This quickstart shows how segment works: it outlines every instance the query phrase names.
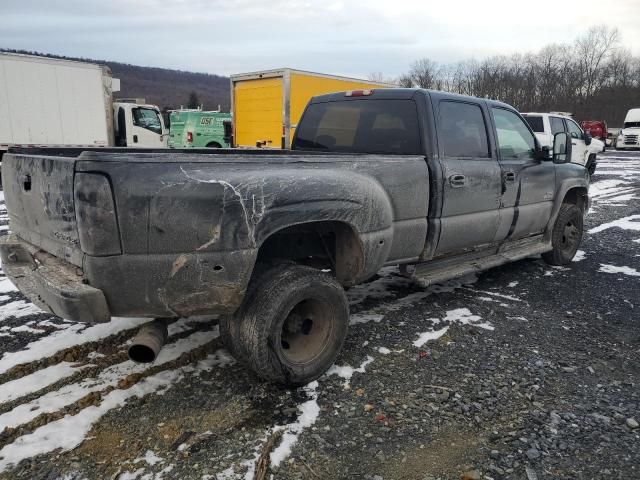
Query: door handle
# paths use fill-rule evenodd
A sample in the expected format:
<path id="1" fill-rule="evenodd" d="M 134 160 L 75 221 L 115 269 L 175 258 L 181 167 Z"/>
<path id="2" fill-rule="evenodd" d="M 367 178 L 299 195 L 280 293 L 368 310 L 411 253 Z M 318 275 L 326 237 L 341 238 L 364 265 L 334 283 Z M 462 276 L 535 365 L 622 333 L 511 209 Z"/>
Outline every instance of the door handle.
<path id="1" fill-rule="evenodd" d="M 577 145 L 577 142 L 572 142 L 572 145 Z"/>
<path id="2" fill-rule="evenodd" d="M 461 187 L 465 185 L 466 181 L 466 177 L 464 175 L 458 174 L 454 174 L 449 177 L 449 179 L 450 185 L 455 188 Z"/>
<path id="3" fill-rule="evenodd" d="M 512 182 L 514 182 L 516 177 L 515 173 L 511 171 L 509 171 L 505 173 L 504 176 L 505 181 Z"/>

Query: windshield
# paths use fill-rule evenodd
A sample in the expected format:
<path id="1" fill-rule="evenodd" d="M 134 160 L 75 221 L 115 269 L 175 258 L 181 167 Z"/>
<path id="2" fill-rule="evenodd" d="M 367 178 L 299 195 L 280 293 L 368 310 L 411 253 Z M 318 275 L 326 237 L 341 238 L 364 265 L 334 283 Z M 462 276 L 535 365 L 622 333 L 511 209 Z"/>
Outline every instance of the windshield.
<path id="1" fill-rule="evenodd" d="M 349 152 L 360 153 L 400 154 L 422 154 L 417 108 L 413 100 L 389 100 L 359 99 L 310 104 L 307 108 L 296 132 L 293 149 Z"/>
<path id="2" fill-rule="evenodd" d="M 523 116 L 530 126 L 534 132 L 540 133 L 544 133 L 543 117 L 539 116 L 535 116 L 523 115 Z"/>
<path id="3" fill-rule="evenodd" d="M 624 128 L 640 128 L 640 122 L 625 122 L 624 124 Z"/>

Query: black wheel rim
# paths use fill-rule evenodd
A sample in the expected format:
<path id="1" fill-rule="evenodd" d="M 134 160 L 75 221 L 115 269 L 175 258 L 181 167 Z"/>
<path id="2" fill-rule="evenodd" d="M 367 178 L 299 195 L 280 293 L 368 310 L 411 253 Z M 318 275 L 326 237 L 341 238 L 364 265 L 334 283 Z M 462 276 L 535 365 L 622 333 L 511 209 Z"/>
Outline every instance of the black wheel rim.
<path id="1" fill-rule="evenodd" d="M 280 344 L 282 355 L 288 363 L 300 365 L 311 362 L 320 356 L 327 347 L 336 319 L 332 306 L 320 299 L 310 298 L 300 302 L 293 307 L 283 323 L 280 335 Z"/>

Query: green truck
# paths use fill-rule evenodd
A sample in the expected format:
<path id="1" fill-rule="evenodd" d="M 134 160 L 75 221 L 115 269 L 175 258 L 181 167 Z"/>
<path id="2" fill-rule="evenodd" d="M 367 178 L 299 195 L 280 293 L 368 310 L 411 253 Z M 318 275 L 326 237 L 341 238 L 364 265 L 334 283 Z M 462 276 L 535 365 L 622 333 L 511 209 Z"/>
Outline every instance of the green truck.
<path id="1" fill-rule="evenodd" d="M 170 134 L 168 144 L 170 148 L 229 148 L 232 140 L 231 136 L 232 126 L 231 114 L 215 111 L 189 110 L 183 109 L 181 110 L 175 110 L 170 112 Z"/>

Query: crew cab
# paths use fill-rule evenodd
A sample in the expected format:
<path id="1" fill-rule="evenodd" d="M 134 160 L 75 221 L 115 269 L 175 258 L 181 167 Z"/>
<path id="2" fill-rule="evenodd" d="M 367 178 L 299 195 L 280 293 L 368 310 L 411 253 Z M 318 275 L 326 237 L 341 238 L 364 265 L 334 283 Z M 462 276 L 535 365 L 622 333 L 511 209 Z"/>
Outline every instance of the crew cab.
<path id="1" fill-rule="evenodd" d="M 295 132 L 292 150 L 217 150 L 11 149 L 2 165 L 11 232 L 0 244 L 3 269 L 16 286 L 41 308 L 65 318 L 85 322 L 105 322 L 118 315 L 164 318 L 218 313 L 222 339 L 232 354 L 266 380 L 297 386 L 319 377 L 335 360 L 346 336 L 350 313 L 344 289 L 369 279 L 384 265 L 399 265 L 402 272 L 424 286 L 539 254 L 553 265 L 569 264 L 581 241 L 584 216 L 588 208 L 588 171 L 571 162 L 571 140 L 564 130 L 555 134 L 552 152 L 540 146 L 528 124 L 516 110 L 501 102 L 421 89 L 382 89 L 344 92 L 314 97 L 308 104 Z"/>
<path id="2" fill-rule="evenodd" d="M 603 151 L 605 147 L 604 141 L 593 139 L 589 133 L 582 130 L 575 120 L 565 114 L 555 113 L 536 113 L 535 112 L 522 114 L 532 128 L 541 145 L 550 147 L 553 141 L 554 135 L 559 132 L 565 132 L 569 134 L 571 138 L 572 148 L 572 162 L 583 165 L 588 170 L 590 175 L 594 175 L 597 164 L 597 154 Z"/>

